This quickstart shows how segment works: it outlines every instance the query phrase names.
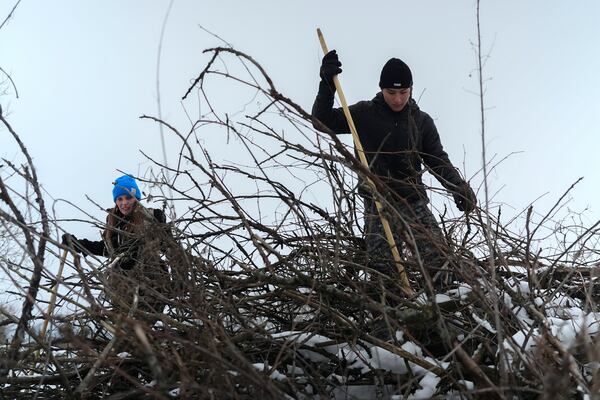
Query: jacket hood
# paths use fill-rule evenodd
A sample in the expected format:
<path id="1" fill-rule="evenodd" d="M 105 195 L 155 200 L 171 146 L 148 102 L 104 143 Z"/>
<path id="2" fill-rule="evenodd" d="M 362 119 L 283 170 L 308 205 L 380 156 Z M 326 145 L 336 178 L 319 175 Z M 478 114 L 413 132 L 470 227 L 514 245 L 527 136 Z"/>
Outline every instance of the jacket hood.
<path id="1" fill-rule="evenodd" d="M 383 93 L 381 92 L 382 91 L 378 92 L 372 100 L 372 102 L 377 104 L 380 105 L 386 105 L 385 101 L 383 97 Z"/>

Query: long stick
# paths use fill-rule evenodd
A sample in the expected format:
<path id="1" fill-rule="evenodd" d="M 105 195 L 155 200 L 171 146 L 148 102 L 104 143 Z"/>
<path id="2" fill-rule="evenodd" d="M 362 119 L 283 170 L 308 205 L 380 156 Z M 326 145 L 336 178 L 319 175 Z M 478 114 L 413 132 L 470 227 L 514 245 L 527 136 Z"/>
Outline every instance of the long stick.
<path id="1" fill-rule="evenodd" d="M 62 274 L 66 260 L 69 250 L 65 249 L 61 257 L 60 261 L 59 268 L 56 278 L 56 283 L 54 284 L 51 297 L 46 314 L 46 318 L 42 327 L 40 334 L 40 337 L 43 341 L 49 324 L 49 321 L 53 312 L 56 300 L 58 288 L 62 277 Z"/>
<path id="2" fill-rule="evenodd" d="M 384 230 L 388 242 L 390 246 L 394 261 L 399 274 L 403 290 L 407 296 L 413 296 L 414 293 L 410 286 L 404 267 L 401 262 L 400 256 L 388 219 L 384 216 L 382 204 L 375 198 L 375 202 Z M 337 75 L 333 77 L 333 81 L 341 102 L 343 111 L 348 123 L 361 163 L 368 169 L 369 165 L 367 160 L 359 137 L 352 117 L 348 107 L 347 102 Z M 329 51 L 320 28 L 318 28 L 317 32 L 322 49 L 325 54 Z M 374 184 L 367 176 L 367 181 L 371 188 L 376 189 Z"/>

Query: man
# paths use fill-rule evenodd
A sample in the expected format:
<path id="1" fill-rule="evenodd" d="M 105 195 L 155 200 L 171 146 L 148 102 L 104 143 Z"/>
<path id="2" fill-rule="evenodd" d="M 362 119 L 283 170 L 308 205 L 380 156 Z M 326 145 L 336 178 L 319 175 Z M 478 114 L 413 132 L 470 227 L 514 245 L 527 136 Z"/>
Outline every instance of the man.
<path id="1" fill-rule="evenodd" d="M 462 178 L 450 161 L 440 141 L 439 135 L 431 117 L 419 109 L 412 97 L 412 74 L 407 64 L 396 58 L 392 58 L 382 68 L 379 85 L 381 90 L 372 101 L 362 101 L 349 107 L 371 170 L 388 190 L 387 203 L 392 205 L 393 210 L 387 212 L 398 247 L 404 241 L 422 264 L 431 277 L 435 278 L 443 262 L 443 234 L 428 206 L 429 201 L 421 178 L 423 162 L 446 189 L 452 193 L 460 211 L 471 212 L 476 206 L 477 199 L 469 184 Z M 332 78 L 342 71 L 336 51 L 332 50 L 324 56 L 320 70 L 321 81 L 311 114 L 336 134 L 349 133 L 350 129 L 341 108 L 333 108 L 335 89 Z M 391 276 L 396 270 L 392 261 L 390 249 L 371 193 L 361 185 L 359 192 L 363 196 L 365 205 L 365 239 L 371 267 Z"/>

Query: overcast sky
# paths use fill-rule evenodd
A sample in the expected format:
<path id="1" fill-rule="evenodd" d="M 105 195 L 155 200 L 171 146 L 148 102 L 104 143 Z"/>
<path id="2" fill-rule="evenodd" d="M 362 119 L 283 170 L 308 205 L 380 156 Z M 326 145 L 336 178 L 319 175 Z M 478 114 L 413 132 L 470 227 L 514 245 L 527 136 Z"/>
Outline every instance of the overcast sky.
<path id="1" fill-rule="evenodd" d="M 309 111 L 316 93 L 321 53 L 315 30 L 321 26 L 330 47 L 338 50 L 344 71 L 340 78 L 350 103 L 374 97 L 381 67 L 389 57 L 399 57 L 411 66 L 420 107 L 434 118 L 445 147 L 453 161 L 477 187 L 481 184 L 481 142 L 475 56 L 473 44 L 476 40 L 476 4 L 474 0 L 384 1 L 230 1 L 208 2 L 175 0 L 166 25 L 160 69 L 160 89 L 163 118 L 176 126 L 186 126 L 186 118 L 180 99 L 209 58 L 201 50 L 224 44 L 201 28 L 206 28 L 253 57 L 269 72 L 279 90 Z M 0 31 L 0 66 L 12 76 L 19 95 L 5 82 L 8 93 L 0 98 L 3 109 L 32 154 L 44 187 L 54 198 L 64 198 L 92 211 L 85 194 L 108 207 L 112 203 L 111 184 L 120 169 L 140 175 L 149 165 L 138 149 L 162 158 L 158 125 L 138 119 L 141 114 L 158 115 L 156 83 L 158 43 L 169 0 L 40 1 L 22 0 L 11 20 Z M 579 211 L 591 206 L 590 221 L 599 218 L 600 172 L 598 114 L 600 110 L 600 53 L 598 49 L 600 2 L 593 0 L 572 2 L 558 1 L 482 1 L 481 9 L 484 52 L 490 54 L 485 66 L 487 154 L 497 160 L 510 156 L 491 172 L 490 183 L 495 202 L 518 211 L 548 192 L 536 205 L 538 212 L 545 212 L 575 180 L 583 175 L 584 181 L 575 189 L 570 207 Z M 0 156 L 12 159 L 17 154 L 6 131 L 0 130 Z M 0 1 L 0 22 L 6 16 L 16 1 Z M 168 141 L 171 160 L 179 149 Z M 81 226 L 79 233 L 90 237 L 92 230 Z M 224 90 L 223 97 L 236 95 Z"/>

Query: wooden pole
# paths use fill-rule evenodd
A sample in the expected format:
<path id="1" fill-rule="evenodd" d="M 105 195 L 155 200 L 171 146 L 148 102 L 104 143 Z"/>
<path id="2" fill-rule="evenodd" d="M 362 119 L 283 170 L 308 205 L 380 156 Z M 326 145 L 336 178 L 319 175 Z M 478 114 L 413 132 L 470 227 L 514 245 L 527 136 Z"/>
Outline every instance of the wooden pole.
<path id="1" fill-rule="evenodd" d="M 402 264 L 399 252 L 388 220 L 384 215 L 382 204 L 375 198 L 376 207 L 380 217 L 387 240 L 390 246 L 393 258 L 401 280 L 403 290 L 407 296 L 413 296 L 414 292 L 410 286 L 404 267 Z M 369 165 L 367 160 L 351 114 L 348 107 L 347 102 L 337 75 L 332 78 L 341 103 L 344 114 L 346 118 L 352 134 L 353 140 L 357 150 L 360 162 L 368 169 Z M 320 28 L 318 28 L 317 33 L 322 49 L 325 54 L 329 51 Z M 375 193 L 375 185 L 367 176 L 367 182 Z"/>

